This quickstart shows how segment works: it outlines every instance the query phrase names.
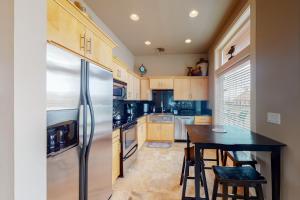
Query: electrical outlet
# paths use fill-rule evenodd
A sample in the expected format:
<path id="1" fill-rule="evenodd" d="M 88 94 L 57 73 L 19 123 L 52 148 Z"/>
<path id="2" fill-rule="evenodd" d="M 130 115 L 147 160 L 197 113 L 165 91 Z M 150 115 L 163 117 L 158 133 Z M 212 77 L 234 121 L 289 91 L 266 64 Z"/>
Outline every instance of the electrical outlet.
<path id="1" fill-rule="evenodd" d="M 277 124 L 281 124 L 281 117 L 280 113 L 274 113 L 268 112 L 267 115 L 267 122 L 270 123 Z"/>

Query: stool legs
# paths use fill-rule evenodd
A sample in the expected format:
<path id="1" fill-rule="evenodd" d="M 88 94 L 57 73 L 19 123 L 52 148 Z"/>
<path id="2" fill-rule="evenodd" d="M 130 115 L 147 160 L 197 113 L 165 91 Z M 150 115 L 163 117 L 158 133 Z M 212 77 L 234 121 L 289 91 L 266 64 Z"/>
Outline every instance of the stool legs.
<path id="1" fill-rule="evenodd" d="M 186 190 L 187 182 L 189 174 L 189 170 L 190 164 L 189 166 L 189 161 L 186 161 L 185 164 L 185 168 L 183 181 L 182 196 L 182 200 L 186 199 L 185 198 Z"/>
<path id="2" fill-rule="evenodd" d="M 183 181 L 184 172 L 185 166 L 185 158 L 184 156 L 183 161 L 182 168 L 180 180 L 180 185 L 182 185 Z"/>
<path id="3" fill-rule="evenodd" d="M 256 193 L 256 197 L 257 195 L 258 200 L 264 200 L 263 190 L 262 189 L 262 185 L 258 185 L 255 187 Z"/>
<path id="4" fill-rule="evenodd" d="M 202 162 L 201 167 L 201 174 L 200 183 L 202 179 L 202 181 L 203 185 L 205 194 L 205 198 L 208 200 L 209 198 L 207 183 L 206 179 L 205 170 L 204 161 L 200 161 Z"/>
<path id="5" fill-rule="evenodd" d="M 218 191 L 218 188 L 219 184 L 217 179 L 215 179 L 213 189 L 212 200 L 216 200 Z"/>
<path id="6" fill-rule="evenodd" d="M 245 200 L 249 200 L 249 187 L 245 186 L 244 189 L 244 196 Z"/>
<path id="7" fill-rule="evenodd" d="M 223 184 L 223 191 L 224 197 L 223 195 L 223 200 L 228 200 L 228 185 L 227 184 Z"/>

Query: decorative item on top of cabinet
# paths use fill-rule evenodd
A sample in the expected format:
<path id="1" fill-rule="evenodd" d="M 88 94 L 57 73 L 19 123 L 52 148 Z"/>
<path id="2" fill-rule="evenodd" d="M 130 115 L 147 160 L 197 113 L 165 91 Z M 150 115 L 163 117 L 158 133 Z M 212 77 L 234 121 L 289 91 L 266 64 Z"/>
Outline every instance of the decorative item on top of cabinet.
<path id="1" fill-rule="evenodd" d="M 142 77 L 147 73 L 147 71 L 146 67 L 142 64 L 139 68 L 139 71 Z"/>
<path id="2" fill-rule="evenodd" d="M 68 0 L 48 0 L 48 19 L 47 23 L 48 27 L 48 34 L 47 41 L 79 55 L 106 68 L 111 69 L 112 67 L 112 49 L 118 46 L 83 12 L 70 1 Z"/>
<path id="3" fill-rule="evenodd" d="M 171 77 L 164 77 L 166 78 L 162 77 L 161 78 L 159 77 L 151 77 L 150 80 L 150 89 L 164 90 L 167 89 L 173 89 L 173 78 Z"/>

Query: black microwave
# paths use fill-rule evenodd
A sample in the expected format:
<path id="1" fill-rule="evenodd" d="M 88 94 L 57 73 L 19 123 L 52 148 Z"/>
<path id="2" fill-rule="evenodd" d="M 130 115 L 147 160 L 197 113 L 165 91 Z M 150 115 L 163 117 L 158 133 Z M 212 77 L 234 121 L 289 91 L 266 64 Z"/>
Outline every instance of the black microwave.
<path id="1" fill-rule="evenodd" d="M 121 100 L 125 100 L 127 97 L 127 83 L 114 79 L 113 84 L 113 99 Z"/>

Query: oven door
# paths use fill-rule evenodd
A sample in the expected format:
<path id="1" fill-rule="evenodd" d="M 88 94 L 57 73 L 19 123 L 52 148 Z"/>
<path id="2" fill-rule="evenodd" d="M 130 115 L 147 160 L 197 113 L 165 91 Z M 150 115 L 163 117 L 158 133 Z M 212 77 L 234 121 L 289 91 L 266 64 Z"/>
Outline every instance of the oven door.
<path id="1" fill-rule="evenodd" d="M 137 148 L 138 150 L 137 138 L 136 125 L 133 125 L 133 126 L 125 130 L 122 130 L 122 137 L 123 158 L 122 156 L 123 164 L 123 175 L 125 174 L 127 170 L 136 159 L 137 157 Z"/>
<path id="2" fill-rule="evenodd" d="M 128 128 L 129 129 L 122 130 L 123 152 L 124 158 L 128 152 L 137 144 L 137 134 L 136 125 L 134 125 Z"/>

